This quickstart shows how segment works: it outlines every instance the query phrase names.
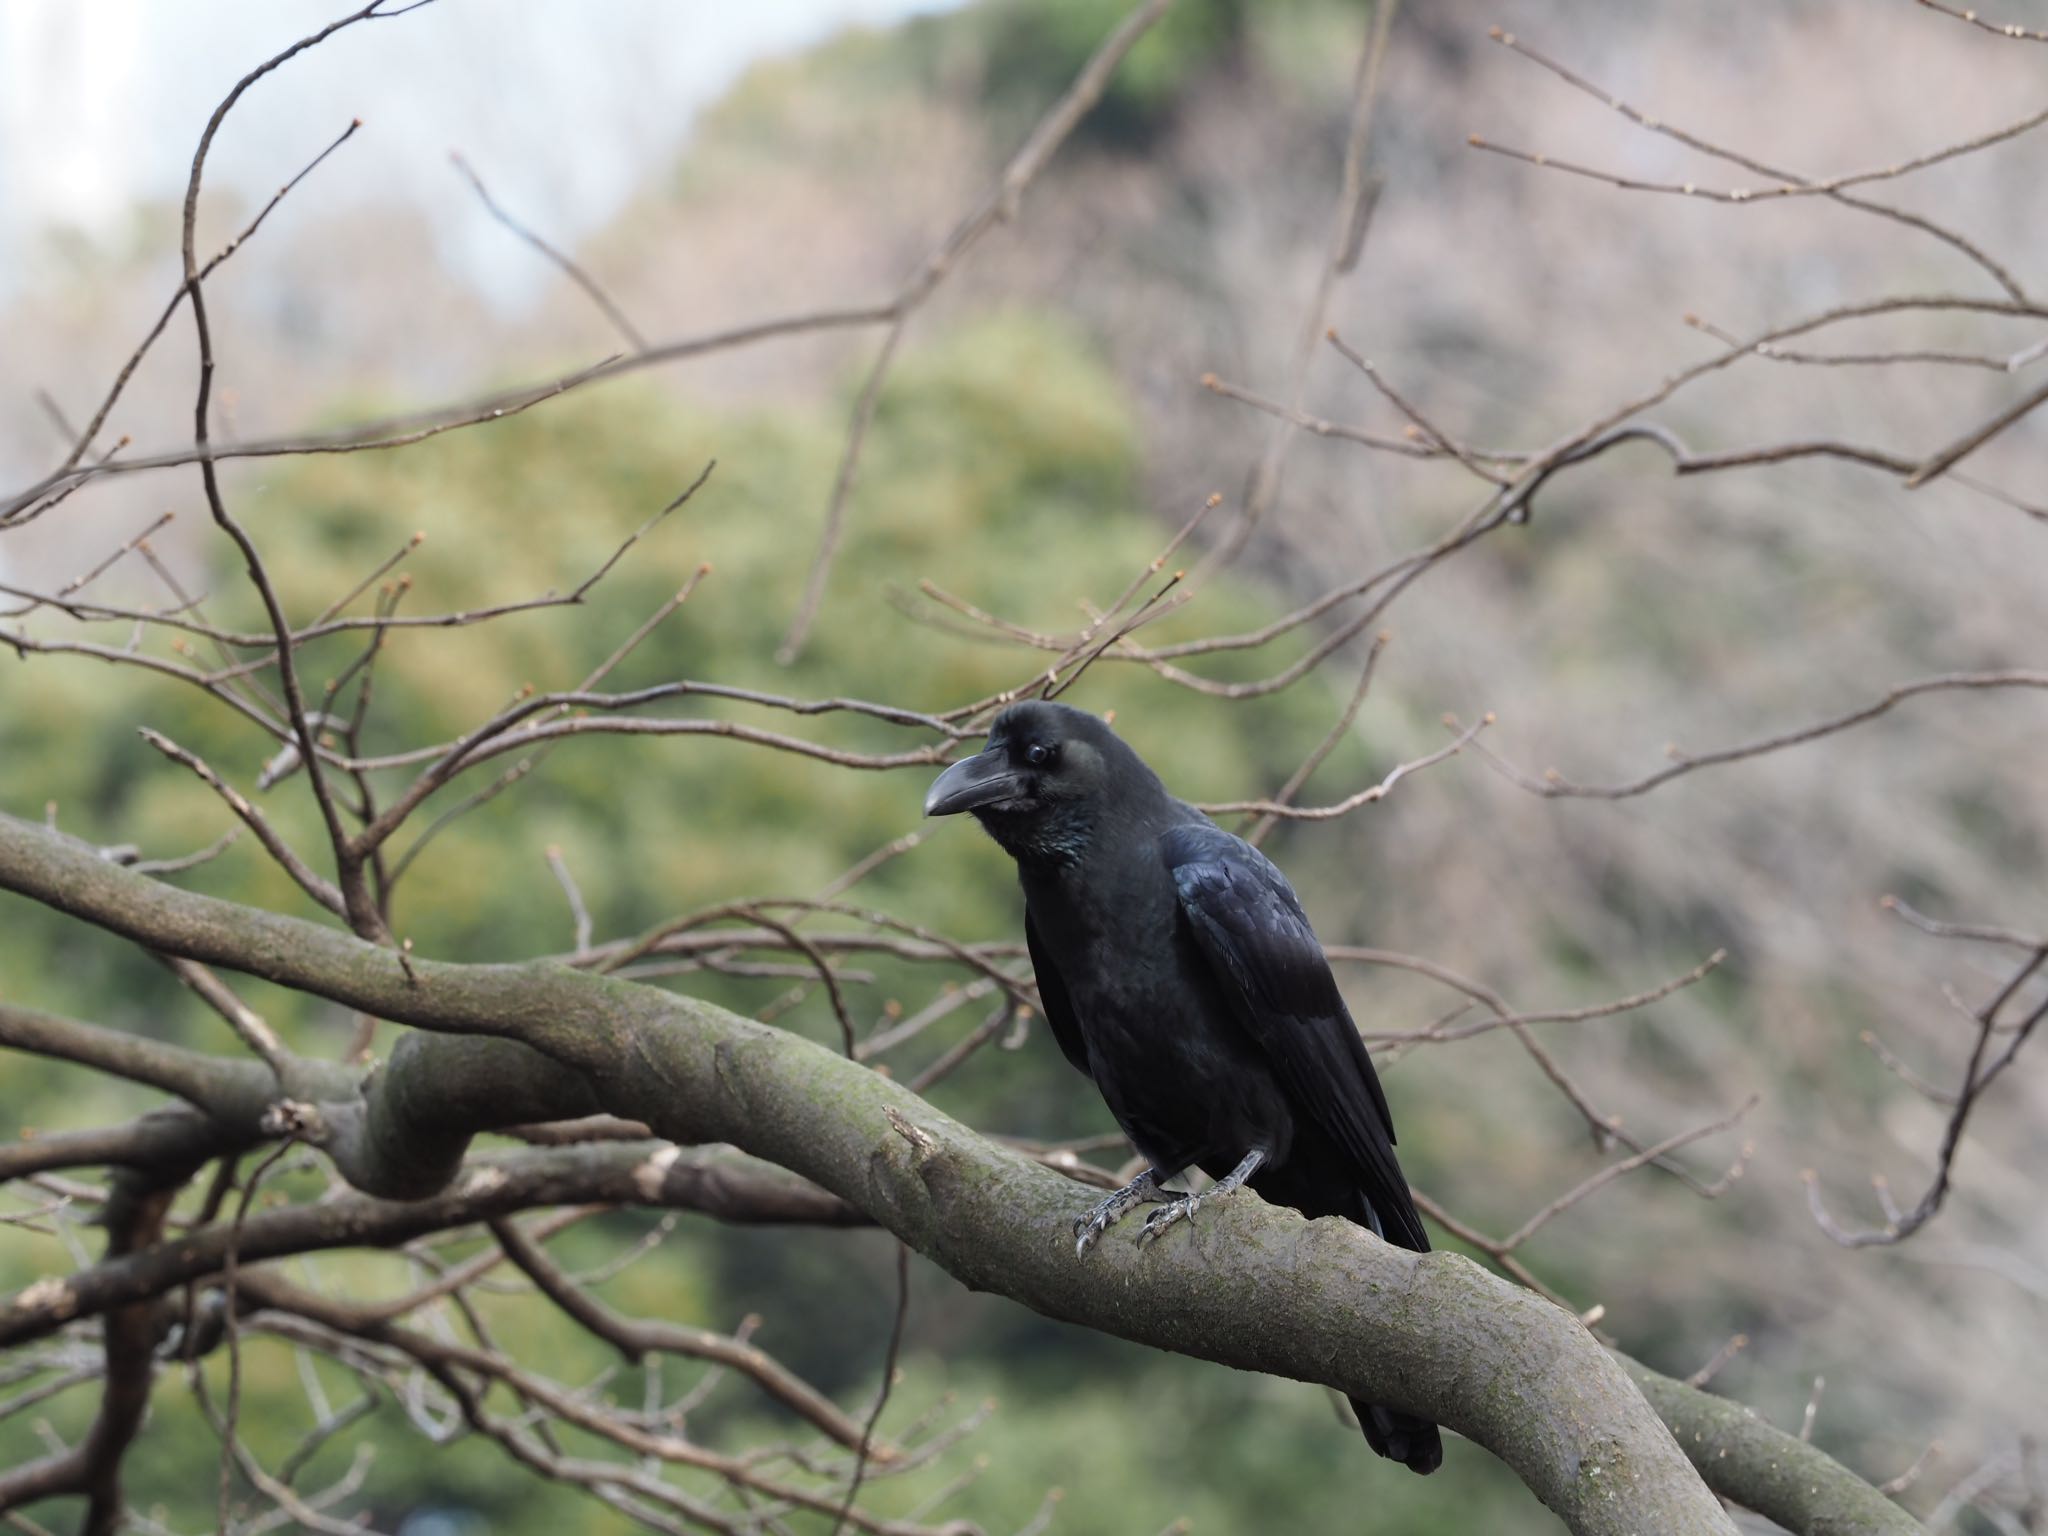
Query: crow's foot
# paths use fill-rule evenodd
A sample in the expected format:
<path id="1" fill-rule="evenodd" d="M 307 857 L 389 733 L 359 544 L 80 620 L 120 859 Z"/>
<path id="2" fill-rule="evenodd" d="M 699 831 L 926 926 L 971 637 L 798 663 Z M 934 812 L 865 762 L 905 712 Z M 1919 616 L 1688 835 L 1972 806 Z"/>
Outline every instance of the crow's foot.
<path id="1" fill-rule="evenodd" d="M 1165 1203 L 1147 1217 L 1138 1235 L 1137 1242 L 1141 1246 L 1155 1240 L 1177 1223 L 1183 1220 L 1192 1223 L 1199 1208 L 1214 1190 L 1181 1196 Z"/>
<path id="2" fill-rule="evenodd" d="M 1137 1205 L 1163 1198 L 1159 1189 L 1160 1180 L 1157 1170 L 1148 1168 L 1129 1184 L 1111 1194 L 1073 1222 L 1077 1258 L 1083 1257 L 1105 1232 Z"/>
<path id="3" fill-rule="evenodd" d="M 1205 1190 L 1170 1200 L 1148 1216 L 1137 1238 L 1140 1247 L 1158 1238 L 1178 1222 L 1185 1220 L 1192 1224 L 1197 1212 L 1206 1201 L 1230 1194 L 1242 1186 L 1267 1159 L 1264 1150 L 1253 1149 L 1231 1173 Z"/>

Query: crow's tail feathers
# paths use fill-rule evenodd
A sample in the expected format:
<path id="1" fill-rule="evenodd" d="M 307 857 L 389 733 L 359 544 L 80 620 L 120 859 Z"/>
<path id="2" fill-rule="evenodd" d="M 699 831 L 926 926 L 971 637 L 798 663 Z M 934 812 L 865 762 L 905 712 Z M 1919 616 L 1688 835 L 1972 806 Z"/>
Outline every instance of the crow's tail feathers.
<path id="1" fill-rule="evenodd" d="M 1426 1475 L 1435 1471 L 1442 1464 L 1443 1450 L 1438 1426 L 1426 1420 L 1394 1411 L 1353 1398 L 1351 1402 L 1369 1445 L 1378 1455 L 1404 1464 L 1417 1474 Z"/>
<path id="2" fill-rule="evenodd" d="M 1370 1448 L 1381 1456 L 1404 1464 L 1419 1475 L 1429 1475 L 1442 1464 L 1443 1452 L 1438 1426 L 1427 1420 L 1352 1398 L 1351 1403 Z M 1413 1251 L 1428 1252 L 1428 1242 L 1418 1217 L 1404 1187 L 1396 1213 L 1398 1224 L 1395 1232 L 1389 1235 L 1374 1204 L 1361 1193 L 1358 1197 L 1365 1225 L 1384 1239 Z"/>

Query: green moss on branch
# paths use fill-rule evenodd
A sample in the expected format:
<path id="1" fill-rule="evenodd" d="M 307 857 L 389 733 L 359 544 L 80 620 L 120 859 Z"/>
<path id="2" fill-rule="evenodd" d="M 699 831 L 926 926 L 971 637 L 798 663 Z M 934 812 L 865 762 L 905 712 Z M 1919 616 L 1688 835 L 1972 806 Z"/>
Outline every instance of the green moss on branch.
<path id="1" fill-rule="evenodd" d="M 1578 1534 L 1732 1532 L 1734 1527 L 1629 1374 L 1572 1316 L 1452 1254 L 1407 1254 L 1342 1221 L 1305 1222 L 1294 1213 L 1252 1201 L 1151 1251 L 1115 1243 L 1077 1261 L 1068 1228 L 1079 1197 L 1073 1185 L 944 1115 L 899 1085 L 804 1040 L 698 1002 L 552 965 L 462 966 L 396 958 L 339 930 L 190 894 L 113 867 L 62 834 L 0 815 L 0 885 L 155 948 L 245 972 L 455 1039 L 425 1041 L 396 1055 L 375 1090 L 394 1115 L 388 1126 L 366 1125 L 362 1143 L 373 1163 L 418 1150 L 437 1106 L 449 1108 L 449 1131 L 417 1181 L 454 1173 L 460 1134 L 500 1110 L 498 1124 L 602 1111 L 642 1121 L 675 1142 L 728 1142 L 804 1177 L 876 1220 L 966 1285 L 1007 1295 L 1043 1313 L 1190 1356 L 1318 1383 L 1435 1419 L 1493 1450 Z M 1810 1446 L 1798 1451 L 1706 1412 L 1713 1400 L 1658 1377 L 1653 1385 L 1665 1415 L 1726 1437 L 1709 1459 L 1686 1447 L 1732 1499 L 1780 1498 L 1779 1466 L 1837 1490 L 1836 1503 L 1815 1493 L 1797 1530 L 1912 1530 L 1912 1525 L 1822 1524 L 1871 1518 L 1875 1493 Z M 478 1078 L 453 1081 L 439 1064 L 454 1052 Z"/>

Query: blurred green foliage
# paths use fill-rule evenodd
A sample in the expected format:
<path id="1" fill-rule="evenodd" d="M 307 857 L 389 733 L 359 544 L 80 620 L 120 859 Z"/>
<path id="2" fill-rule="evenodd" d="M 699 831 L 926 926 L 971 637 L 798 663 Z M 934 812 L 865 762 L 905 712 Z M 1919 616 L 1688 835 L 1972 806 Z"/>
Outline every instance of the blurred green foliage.
<path id="1" fill-rule="evenodd" d="M 1224 64 L 1245 41 L 1251 7 L 1242 0 L 1181 0 L 1131 48 L 1097 105 L 1075 132 L 1086 140 L 1108 148 L 1138 148 L 1160 130 L 1201 76 Z M 1131 8 L 1098 0 L 1014 0 L 976 8 L 972 15 L 981 32 L 975 43 L 992 65 L 984 78 L 985 99 L 995 123 L 1028 127 L 1070 84 Z"/>
<path id="2" fill-rule="evenodd" d="M 1140 509 L 1132 410 L 1087 340 L 1052 315 L 1018 312 L 963 328 L 902 359 L 873 427 L 846 548 L 813 644 L 795 667 L 770 659 L 801 586 L 816 516 L 842 441 L 842 411 L 722 413 L 640 386 L 587 395 L 400 453 L 346 455 L 236 476 L 233 497 L 295 613 L 316 612 L 415 534 L 405 613 L 457 612 L 575 586 L 715 456 L 718 466 L 696 498 L 646 537 L 581 605 L 519 614 L 475 627 L 394 632 L 377 664 L 369 750 L 390 753 L 449 738 L 527 687 L 573 687 L 699 567 L 712 565 L 698 592 L 607 681 L 618 689 L 683 676 L 801 696 L 851 695 L 940 709 L 1023 680 L 1032 657 L 912 621 L 921 576 L 1022 624 L 1068 631 L 1148 566 L 1166 531 Z M 939 1392 L 1006 1399 L 996 1424 L 930 1470 L 873 1489 L 877 1508 L 902 1512 L 987 1454 L 988 1473 L 945 1506 L 998 1532 L 1024 1523 L 1050 1484 L 1072 1488 L 1053 1529 L 1073 1533 L 1150 1531 L 1185 1513 L 1206 1530 L 1335 1528 L 1367 1497 L 1404 1530 L 1467 1529 L 1480 1508 L 1528 1514 L 1526 1496 L 1486 1458 L 1464 1450 L 1426 1487 L 1375 1462 L 1315 1389 L 1239 1376 L 1062 1328 L 923 1272 L 889 1430 L 928 1410 Z M 446 826 L 400 885 L 395 926 L 425 954 L 478 961 L 564 952 L 572 929 L 544 850 L 559 847 L 606 938 L 715 901 L 811 892 L 916 823 L 926 772 L 860 773 L 723 739 L 608 737 L 565 742 L 508 793 Z M 230 823 L 214 794 L 136 739 L 139 724 L 162 731 L 247 787 L 269 750 L 252 728 L 193 689 L 75 658 L 11 668 L 0 804 L 159 857 L 203 846 Z M 599 1292 L 621 1308 L 721 1328 L 760 1313 L 763 1342 L 849 1402 L 871 1390 L 889 1310 L 889 1245 L 876 1235 L 733 1232 L 695 1221 Z M 1102 670 L 1073 697 L 1119 711 L 1119 726 L 1190 796 L 1238 795 L 1279 782 L 1327 727 L 1334 701 L 1316 684 L 1229 711 L 1142 673 Z M 220 1026 L 139 953 L 27 903 L 0 904 L 0 975 L 35 1005 L 210 1049 L 229 1049 Z M 460 1529 L 523 1532 L 625 1528 L 623 1519 L 520 1473 L 480 1442 L 433 1447 L 387 1402 L 373 1421 L 378 1518 L 440 1510 Z M 1017 903 L 1007 862 L 968 825 L 946 825 L 911 857 L 885 865 L 852 893 L 861 903 L 965 937 L 1015 937 Z M 1015 1053 L 988 1050 L 935 1097 L 989 1129 L 1053 1136 L 1108 1128 L 1097 1099 L 1036 1036 Z M 210 1519 L 214 1442 L 174 1369 L 131 1467 L 140 1502 L 181 1530 Z M 63 1065 L 10 1059 L 4 1095 L 20 1133 L 110 1122 L 148 1106 L 151 1096 Z M 604 1348 L 527 1297 L 486 1297 L 484 1313 L 539 1368 L 581 1383 L 615 1365 Z M 276 1344 L 245 1350 L 246 1422 L 259 1456 L 283 1457 L 308 1423 L 298 1364 Z M 691 699 L 677 713 L 738 718 L 849 748 L 901 748 L 922 738 L 855 716 L 798 719 L 746 705 Z M 248 839 L 179 882 L 235 900 L 315 914 Z M 251 982 L 244 991 L 300 1051 L 334 1053 L 351 1027 L 337 1009 Z M 737 1446 L 790 1433 L 740 1387 L 726 1387 L 691 1422 L 709 1443 Z M 1260 592 L 1225 584 L 1156 630 L 1162 636 L 1242 628 L 1276 611 Z M 303 1266 L 320 1283 L 358 1297 L 403 1289 L 407 1266 L 380 1255 L 323 1255 Z M 864 1018 L 926 1002 L 941 982 L 904 964 L 864 965 L 854 1004 Z M 230 627 L 261 628 L 261 614 L 221 541 L 207 542 L 209 616 Z M 625 1213 L 581 1226 L 556 1244 L 567 1263 L 596 1265 L 652 1224 Z M 260 798 L 296 847 L 318 849 L 320 827 L 302 776 Z M 746 1012 L 774 1003 L 789 982 L 689 976 L 680 985 Z M 71 1262 L 54 1238 L 9 1242 L 0 1281 L 13 1286 Z M 302 670 L 315 690 L 354 659 L 359 635 L 310 646 Z M 915 1071 L 978 1021 L 964 1009 L 893 1063 Z M 445 790 L 414 819 L 420 828 L 510 765 L 504 758 Z M 0 1459 L 34 1454 L 38 1441 L 26 1414 L 0 1425 Z M 814 998 L 780 1022 L 828 1041 L 837 1027 Z M 316 1198 L 322 1180 L 310 1168 L 276 1180 L 263 1198 Z M 92 1405 L 76 1392 L 48 1408 L 50 1423 L 75 1434 Z M 345 1437 L 307 1471 L 308 1486 L 341 1474 L 352 1453 Z M 1369 754 L 1348 743 L 1327 772 L 1365 773 Z M 640 1373 L 621 1371 L 605 1389 L 636 1401 Z M 315 1366 L 337 1404 L 357 1389 Z M 336 413 L 355 418 L 389 402 L 349 400 Z"/>

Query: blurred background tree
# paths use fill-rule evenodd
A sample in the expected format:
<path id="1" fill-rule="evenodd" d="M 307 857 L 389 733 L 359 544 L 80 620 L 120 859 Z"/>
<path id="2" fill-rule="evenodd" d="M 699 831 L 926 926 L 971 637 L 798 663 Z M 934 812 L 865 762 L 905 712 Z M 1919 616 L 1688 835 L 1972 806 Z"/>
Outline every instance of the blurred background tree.
<path id="1" fill-rule="evenodd" d="M 1971 302 L 1880 314 L 1810 344 L 1830 365 L 1751 354 L 1655 413 L 1697 453 L 1820 440 L 1919 461 L 2025 395 L 2042 319 L 2021 270 L 1987 254 L 2041 248 L 2024 137 L 1850 195 L 1901 209 L 1883 224 L 1833 195 L 1740 200 L 1624 192 L 1613 180 L 1730 190 L 1773 181 L 1658 136 L 1485 37 L 1496 19 L 1643 111 L 1815 176 L 1898 164 L 2038 111 L 2034 50 L 1916 5 L 1804 4 L 1762 17 L 1526 0 L 1505 9 L 1181 1 L 1132 46 L 1025 197 L 913 306 L 873 395 L 816 624 L 791 665 L 777 664 L 875 367 L 876 327 L 821 327 L 597 386 L 401 452 L 260 460 L 228 469 L 236 510 L 303 619 L 419 532 L 403 612 L 458 612 L 578 584 L 713 458 L 711 479 L 578 606 L 452 630 L 393 631 L 378 661 L 366 756 L 444 739 L 525 689 L 573 689 L 705 562 L 711 573 L 606 681 L 621 691 L 676 678 L 937 713 L 1016 684 L 1046 662 L 958 605 L 1062 636 L 1119 593 L 1214 490 L 1225 500 L 1185 549 L 1196 599 L 1136 635 L 1127 651 L 1253 631 L 1441 536 L 1488 493 L 1432 432 L 1495 474 L 1738 338 L 1857 301 L 1945 293 Z M 1838 716 L 1918 677 L 2024 668 L 2043 600 L 2037 423 L 2024 417 L 1922 491 L 1839 451 L 1679 478 L 1652 446 L 1619 448 L 1545 486 L 1534 516 L 1440 562 L 1398 609 L 1370 699 L 1301 792 L 1334 801 L 1445 744 L 1442 715 L 1501 718 L 1470 752 L 1344 820 L 1279 826 L 1272 841 L 1330 943 L 1426 956 L 1522 1009 L 1592 1009 L 1726 960 L 1643 1010 L 1543 1027 L 1578 1091 L 1647 1145 L 1764 1095 L 1741 1128 L 1678 1156 L 1697 1183 L 1746 1170 L 1710 1204 L 1648 1167 L 1548 1225 L 1518 1257 L 1629 1351 L 1682 1377 L 1746 1336 L 1715 1382 L 1881 1483 L 1945 1446 L 1904 1498 L 1961 1530 L 2040 1529 L 2048 1250 L 2035 1183 L 2048 1102 L 2025 1061 L 1972 1118 L 1962 1181 L 1933 1229 L 1875 1253 L 1843 1251 L 1808 1210 L 1807 1168 L 1843 1224 L 1887 1220 L 1858 1183 L 1887 1173 L 1909 1204 L 1930 1177 L 1980 1008 L 2029 950 L 1925 935 L 1880 904 L 2037 935 L 2048 844 L 2037 683 L 1916 699 L 1847 734 L 1614 801 L 1530 795 L 1514 765 L 1620 785 L 1668 759 Z M 844 36 L 749 72 L 574 256 L 642 336 L 661 340 L 898 292 L 1125 17 L 1119 3 L 983 4 Z M 1340 1528 L 1368 1503 L 1390 1530 L 1554 1530 L 1502 1466 L 1464 1444 L 1428 1484 L 1373 1465 L 1317 1388 L 1229 1372 L 1054 1323 L 917 1267 L 884 1435 L 998 1404 L 963 1450 L 876 1485 L 880 1512 L 1073 1532 Z M 915 825 L 926 770 L 865 774 L 737 743 L 624 736 L 501 758 L 431 803 L 426 821 L 522 760 L 532 769 L 434 836 L 395 892 L 391 931 L 435 959 L 564 954 L 576 934 L 555 858 L 607 941 L 716 904 L 816 893 Z M 621 342 L 586 294 L 450 183 L 445 192 L 551 283 L 506 319 L 400 206 L 333 210 L 319 172 L 208 291 L 224 356 L 218 435 L 242 440 L 355 423 L 586 365 Z M 550 1251 L 577 1272 L 640 1255 L 594 1290 L 618 1310 L 754 1336 L 851 1413 L 875 1391 L 895 1296 L 895 1245 L 882 1233 L 755 1229 L 620 1209 L 570 1227 Z M 249 789 L 277 747 L 205 695 L 86 657 L 29 657 L 0 703 L 0 808 L 157 858 L 200 848 L 232 825 L 216 794 L 136 741 L 150 726 Z M 1210 692 L 1114 653 L 1079 685 L 1191 799 L 1259 798 L 1289 780 L 1344 712 L 1377 620 L 1290 687 L 1256 691 L 1346 631 L 1355 602 L 1260 646 L 1187 659 Z M 1383 1054 L 1415 1183 L 1482 1233 L 1500 1233 L 1617 1158 L 1506 1029 Z M 375 1444 L 341 1510 L 393 1531 L 629 1529 L 633 1518 L 506 1466 L 488 1442 L 399 1432 L 407 1405 L 384 1400 L 298 1470 L 326 1488 Z M 177 209 L 163 206 L 13 295 L 0 343 L 77 428 L 176 277 Z M 0 577 L 49 593 L 172 509 L 150 551 L 224 629 L 267 624 L 187 470 L 106 478 L 0 540 Z M 0 999 L 213 1050 L 220 1021 L 143 953 L 11 897 L 0 922 Z M 996 850 L 952 827 L 869 872 L 847 899 L 968 942 L 1014 941 L 1017 903 Z M 981 1129 L 1055 1142 L 1112 1128 L 1038 1031 L 1008 1025 L 930 1096 Z M 180 1532 L 213 1522 L 215 1436 L 170 1369 L 126 1470 L 135 1517 Z M 499 1274 L 472 1291 L 476 1325 L 514 1335 L 549 1373 L 633 1404 L 664 1386 Z M 117 1123 L 162 1095 L 43 1056 L 14 1054 L 0 1096 L 24 1137 Z M 840 1026 L 800 955 L 753 953 L 667 984 L 836 1046 Z M 250 1346 L 239 1420 L 256 1461 L 275 1469 L 305 1436 L 309 1385 L 345 1397 L 343 1372 Z M 93 456 L 125 432 L 138 452 L 189 438 L 192 359 L 182 317 L 138 373 Z M 1431 975 L 1376 964 L 1345 973 L 1367 1030 L 1455 1033 L 1485 1011 Z M 92 1353 L 74 1340 L 19 1379 L 28 1394 L 75 1368 L 76 1386 L 0 1418 L 0 1461 L 24 1465 L 93 1420 Z M 33 1224 L 3 1229 L 0 1280 L 16 1289 L 81 1263 L 85 1198 L 15 1185 Z M 879 1031 L 966 982 L 889 954 L 842 961 L 856 1019 Z M 361 1042 L 350 1010 L 255 981 L 238 989 L 294 1052 L 336 1058 Z M 234 901 L 311 916 L 317 907 L 246 837 L 180 882 Z M 298 1282 L 350 1297 L 399 1293 L 427 1260 L 364 1250 L 286 1265 Z M 692 1413 L 691 1435 L 741 1448 L 789 1427 L 730 1385 Z M 59 438 L 31 401 L 4 424 L 10 484 L 39 480 Z M 985 1027 L 980 999 L 913 1038 L 888 1065 L 911 1079 Z M 326 839 L 302 773 L 257 798 L 294 847 Z M 135 551 L 88 590 L 99 602 L 162 606 L 164 582 Z M 127 644 L 129 623 L 76 624 L 48 605 L 9 619 L 29 638 Z M 802 734 L 849 753 L 901 750 L 898 727 L 829 716 Z M 262 142 L 290 75 L 254 90 L 222 136 Z M 258 1201 L 320 1199 L 329 1175 L 310 1158 L 274 1172 Z M 317 688 L 361 651 L 360 633 L 308 643 L 299 664 Z M 1232 390 L 1393 442 L 1386 453 L 1249 408 Z M 200 251 L 219 249 L 261 206 L 202 202 Z M 1363 346 L 1413 412 L 1316 340 L 1326 325 Z M 1473 133 L 1602 174 L 1560 176 L 1465 146 Z M 691 718 L 760 721 L 742 702 L 691 700 Z M 152 635 L 164 658 L 208 652 L 201 639 Z M 2031 980 L 1999 1023 L 2039 1017 Z M 400 51 L 413 18 L 366 30 Z M 1175 1432 L 1131 1439 L 1167 1403 Z M 497 190 L 491 145 L 462 145 Z"/>

